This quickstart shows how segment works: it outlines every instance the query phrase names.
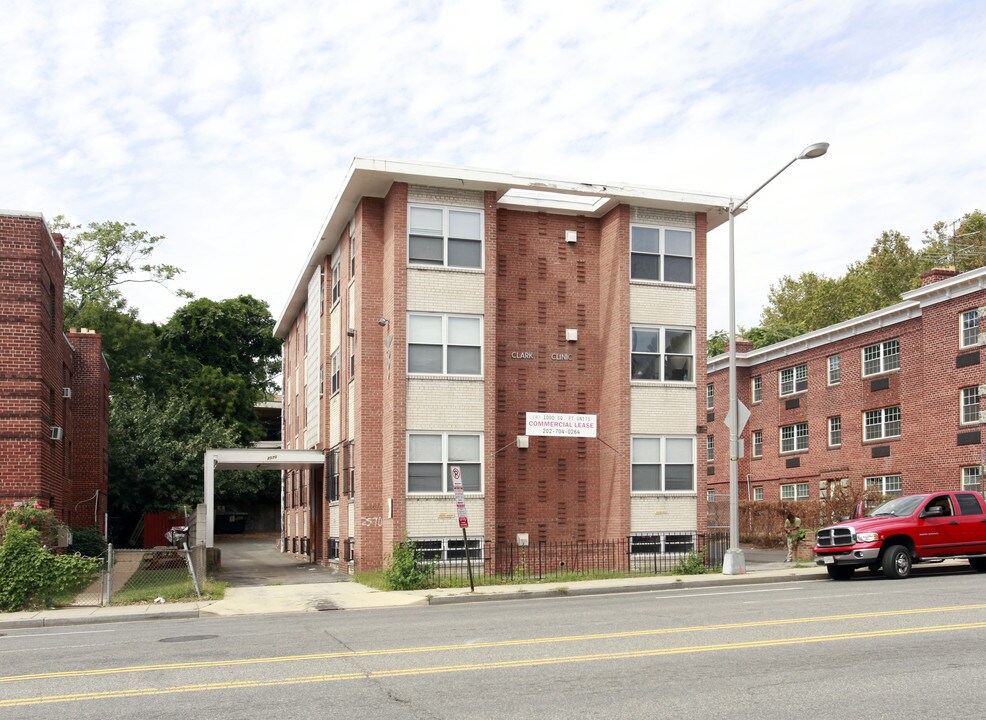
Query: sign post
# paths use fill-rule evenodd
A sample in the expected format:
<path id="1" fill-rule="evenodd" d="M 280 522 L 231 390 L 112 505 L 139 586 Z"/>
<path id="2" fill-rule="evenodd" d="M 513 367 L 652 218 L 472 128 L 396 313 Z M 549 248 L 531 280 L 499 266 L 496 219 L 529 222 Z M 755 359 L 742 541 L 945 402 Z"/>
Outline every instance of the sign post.
<path id="1" fill-rule="evenodd" d="M 461 471 L 459 466 L 451 466 L 450 470 L 453 482 L 453 489 L 459 526 L 462 530 L 463 538 L 464 551 L 466 559 L 471 593 L 475 590 L 467 535 L 468 521 L 464 499 L 464 491 L 461 478 Z"/>

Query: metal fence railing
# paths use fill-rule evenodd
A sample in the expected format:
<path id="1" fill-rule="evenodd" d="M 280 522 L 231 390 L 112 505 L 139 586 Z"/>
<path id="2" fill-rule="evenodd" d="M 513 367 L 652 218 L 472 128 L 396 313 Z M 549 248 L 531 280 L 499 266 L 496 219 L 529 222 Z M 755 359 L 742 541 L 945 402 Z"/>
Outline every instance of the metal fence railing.
<path id="1" fill-rule="evenodd" d="M 637 535 L 611 540 L 567 542 L 540 542 L 524 545 L 469 538 L 469 557 L 474 576 L 484 576 L 486 584 L 587 576 L 604 576 L 608 574 L 655 574 L 681 572 L 686 565 L 692 569 L 696 564 L 707 569 L 720 568 L 729 540 L 727 533 L 674 533 L 670 534 Z M 429 571 L 438 583 L 468 581 L 468 571 L 465 555 L 460 546 L 441 553 L 427 541 L 414 541 L 419 563 Z"/>

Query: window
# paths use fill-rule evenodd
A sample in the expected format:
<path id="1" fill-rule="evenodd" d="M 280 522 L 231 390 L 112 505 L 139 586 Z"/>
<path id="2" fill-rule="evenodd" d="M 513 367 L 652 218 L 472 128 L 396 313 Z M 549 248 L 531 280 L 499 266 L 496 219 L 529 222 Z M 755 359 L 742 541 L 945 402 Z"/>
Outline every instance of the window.
<path id="1" fill-rule="evenodd" d="M 326 485 L 326 499 L 331 502 L 339 501 L 339 454 L 338 450 L 330 450 L 327 456 L 327 467 L 328 481 Z"/>
<path id="2" fill-rule="evenodd" d="M 831 447 L 841 446 L 841 416 L 836 416 L 828 418 L 828 445 Z"/>
<path id="3" fill-rule="evenodd" d="M 714 436 L 709 435 L 707 438 L 707 462 L 711 463 L 714 462 Z"/>
<path id="4" fill-rule="evenodd" d="M 337 350 L 331 354 L 331 369 L 330 390 L 330 394 L 334 395 L 339 392 L 340 386 L 340 366 L 339 351 Z"/>
<path id="5" fill-rule="evenodd" d="M 780 395 L 783 396 L 805 391 L 807 390 L 807 364 L 802 364 L 797 366 L 783 369 L 779 372 L 780 386 Z"/>
<path id="6" fill-rule="evenodd" d="M 762 457 L 763 453 L 763 434 L 762 430 L 757 430 L 752 432 L 753 452 L 753 457 L 756 458 Z"/>
<path id="7" fill-rule="evenodd" d="M 468 492 L 482 492 L 482 436 L 478 434 L 432 433 L 413 433 L 408 436 L 407 489 L 409 493 L 452 493 L 451 466 L 459 466 L 464 490 Z"/>
<path id="8" fill-rule="evenodd" d="M 482 268 L 482 236 L 483 214 L 480 210 L 426 206 L 409 206 L 409 239 L 408 243 L 409 263 L 416 265 L 467 268 Z"/>
<path id="9" fill-rule="evenodd" d="M 658 281 L 689 284 L 693 283 L 693 244 L 694 234 L 692 230 L 675 229 L 638 225 L 630 225 L 631 245 L 630 271 L 632 280 Z"/>
<path id="10" fill-rule="evenodd" d="M 962 468 L 962 490 L 978 492 L 982 490 L 982 466 L 969 466 Z"/>
<path id="11" fill-rule="evenodd" d="M 763 487 L 757 487 L 753 489 L 753 497 L 754 501 L 762 501 L 764 496 L 763 491 Z"/>
<path id="12" fill-rule="evenodd" d="M 979 310 L 971 310 L 961 314 L 961 328 L 960 347 L 964 348 L 979 345 L 980 323 L 980 315 Z"/>
<path id="13" fill-rule="evenodd" d="M 967 424 L 979 423 L 981 417 L 979 387 L 975 386 L 961 389 L 961 424 Z"/>
<path id="14" fill-rule="evenodd" d="M 692 552 L 694 548 L 694 536 L 689 533 L 668 533 L 664 534 L 636 534 L 630 536 L 630 555 L 653 554 L 682 554 Z"/>
<path id="15" fill-rule="evenodd" d="M 417 373 L 459 375 L 480 375 L 482 371 L 482 338 L 481 317 L 411 314 L 408 323 L 408 373 Z"/>
<path id="16" fill-rule="evenodd" d="M 710 383 L 707 385 L 706 400 L 706 406 L 708 410 L 712 410 L 714 407 L 714 385 Z"/>
<path id="17" fill-rule="evenodd" d="M 351 382 L 355 377 L 355 369 L 356 365 L 355 360 L 356 355 L 355 350 L 356 341 L 355 337 L 348 337 L 349 353 L 349 374 L 348 378 Z"/>
<path id="18" fill-rule="evenodd" d="M 785 453 L 808 450 L 808 423 L 800 423 L 798 424 L 781 427 L 780 432 L 780 452 Z"/>
<path id="19" fill-rule="evenodd" d="M 332 560 L 339 560 L 339 540 L 336 536 L 328 539 L 328 546 L 327 559 Z"/>
<path id="20" fill-rule="evenodd" d="M 355 497 L 355 487 L 354 483 L 355 475 L 355 462 L 354 441 L 349 441 L 343 444 L 342 485 L 342 495 L 352 498 Z"/>
<path id="21" fill-rule="evenodd" d="M 422 539 L 414 538 L 409 540 L 414 543 L 416 556 L 421 560 L 434 562 L 445 561 L 465 561 L 464 540 L 452 538 L 436 538 Z M 470 560 L 483 560 L 483 538 L 468 538 L 468 547 Z"/>
<path id="22" fill-rule="evenodd" d="M 762 401 L 762 380 L 761 376 L 754 376 L 751 380 L 752 403 L 758 403 Z"/>
<path id="23" fill-rule="evenodd" d="M 631 492 L 687 492 L 694 491 L 694 442 L 692 438 L 674 437 L 631 437 Z"/>
<path id="24" fill-rule="evenodd" d="M 835 385 L 840 383 L 841 379 L 841 359 L 839 355 L 833 355 L 828 357 L 828 385 Z"/>
<path id="25" fill-rule="evenodd" d="M 707 491 L 707 503 L 711 503 L 715 502 L 715 491 L 710 489 L 708 490 Z"/>
<path id="26" fill-rule="evenodd" d="M 864 412 L 864 440 L 874 440 L 901 436 L 901 414 L 899 406 Z"/>
<path id="27" fill-rule="evenodd" d="M 863 348 L 863 377 L 888 372 L 899 369 L 900 365 L 900 340 L 894 339 Z"/>
<path id="28" fill-rule="evenodd" d="M 780 491 L 781 500 L 804 500 L 809 498 L 809 483 L 797 483 L 795 484 L 781 484 Z"/>
<path id="29" fill-rule="evenodd" d="M 884 496 L 900 496 L 903 494 L 902 487 L 902 475 L 888 475 L 886 476 L 880 476 L 868 477 L 864 479 L 864 486 L 866 491 L 879 493 Z"/>
<path id="30" fill-rule="evenodd" d="M 692 331 L 685 329 L 633 327 L 631 341 L 631 379 L 676 382 L 690 382 L 694 380 L 693 369 L 694 360 L 693 354 Z"/>
<path id="31" fill-rule="evenodd" d="M 332 295 L 331 300 L 333 304 L 339 301 L 340 297 L 340 263 L 338 258 L 332 267 L 332 282 L 331 291 Z"/>
<path id="32" fill-rule="evenodd" d="M 355 278 L 356 272 L 356 252 L 354 234 L 354 230 L 350 235 L 349 249 L 350 253 L 350 282 Z"/>

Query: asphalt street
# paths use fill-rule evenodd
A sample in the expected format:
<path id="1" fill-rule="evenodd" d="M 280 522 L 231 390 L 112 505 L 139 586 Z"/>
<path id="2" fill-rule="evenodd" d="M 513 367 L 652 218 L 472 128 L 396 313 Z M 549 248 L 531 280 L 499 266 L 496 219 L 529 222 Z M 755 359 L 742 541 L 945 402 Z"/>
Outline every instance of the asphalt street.
<path id="1" fill-rule="evenodd" d="M 816 718 L 979 717 L 986 694 L 981 678 L 986 619 L 984 576 L 966 570 L 931 568 L 901 582 L 865 574 L 849 582 L 798 582 L 440 606 L 146 622 L 84 627 L 8 630 L 0 640 L 0 718 L 320 718 L 336 715 L 352 718 Z"/>

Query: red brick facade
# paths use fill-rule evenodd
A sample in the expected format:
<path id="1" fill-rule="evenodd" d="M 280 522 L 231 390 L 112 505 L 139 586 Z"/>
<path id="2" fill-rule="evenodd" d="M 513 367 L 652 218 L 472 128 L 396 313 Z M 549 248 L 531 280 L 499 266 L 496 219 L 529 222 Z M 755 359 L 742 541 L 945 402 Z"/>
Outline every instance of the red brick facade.
<path id="1" fill-rule="evenodd" d="M 623 538 L 631 533 L 631 382 L 629 373 L 631 332 L 630 231 L 635 204 L 631 198 L 610 202 L 598 213 L 559 212 L 501 203 L 502 191 L 463 183 L 474 209 L 482 209 L 482 274 L 433 272 L 441 283 L 481 283 L 482 297 L 468 300 L 471 315 L 482 315 L 481 425 L 432 425 L 431 417 L 448 417 L 445 406 L 425 411 L 412 407 L 412 382 L 408 374 L 408 312 L 432 312 L 456 298 L 436 303 L 421 295 L 422 271 L 416 269 L 418 289 L 409 289 L 408 216 L 412 193 L 433 193 L 438 205 L 444 193 L 464 192 L 458 184 L 441 184 L 423 176 L 410 183 L 396 176 L 373 195 L 353 196 L 350 208 L 334 210 L 323 234 L 326 251 L 315 251 L 309 266 L 326 277 L 321 303 L 322 366 L 328 384 L 333 348 L 338 346 L 342 361 L 339 397 L 330 400 L 328 389 L 320 396 L 319 448 L 340 453 L 339 501 L 325 498 L 332 470 L 288 471 L 286 479 L 286 549 L 299 552 L 308 545 L 318 562 L 346 561 L 349 542 L 358 568 L 382 568 L 393 545 L 423 521 L 411 508 L 421 498 L 408 498 L 407 433 L 454 431 L 482 433 L 482 517 L 469 529 L 489 541 L 514 542 L 523 533 L 531 543 Z M 641 194 L 637 202 L 655 217 L 663 212 L 694 232 L 694 283 L 662 288 L 673 295 L 694 337 L 694 382 L 685 388 L 687 415 L 675 423 L 694 438 L 705 421 L 704 405 L 696 397 L 704 388 L 706 257 L 707 207 L 723 209 L 727 202 L 688 205 L 674 198 L 658 201 Z M 285 448 L 304 448 L 305 394 L 296 378 L 304 378 L 306 308 L 298 294 L 298 304 L 284 314 L 275 333 L 284 339 Z M 528 411 L 597 415 L 598 438 L 529 437 L 529 448 L 518 448 Z M 348 498 L 343 465 L 347 443 L 352 443 L 355 483 Z M 339 262 L 341 293 L 334 307 L 330 279 L 334 262 Z M 436 528 L 455 510 L 450 502 L 431 517 Z M 355 342 L 355 374 L 349 377 L 348 345 Z M 693 510 L 686 526 L 678 531 L 695 530 Z M 462 385 L 474 400 L 475 382 Z M 568 329 L 577 330 L 577 341 L 565 337 Z M 306 481 L 324 490 L 305 492 Z M 355 254 L 355 273 L 350 272 L 351 255 Z"/>
<path id="2" fill-rule="evenodd" d="M 961 320 L 986 305 L 986 268 L 959 275 L 938 271 L 926 275 L 924 286 L 906 294 L 898 305 L 756 351 L 738 343 L 737 394 L 752 413 L 744 431 L 745 455 L 739 462 L 740 499 L 779 500 L 782 486 L 807 486 L 809 499 L 823 498 L 836 482 L 863 491 L 866 478 L 901 478 L 900 493 L 961 489 L 963 473 L 986 464 L 982 439 L 982 410 L 978 422 L 961 422 L 962 388 L 977 388 L 986 382 L 986 371 L 979 341 L 960 346 Z M 710 360 L 708 381 L 714 386 L 714 407 L 709 411 L 708 434 L 714 437 L 714 463 L 701 463 L 714 474 L 699 473 L 705 481 L 703 489 L 723 498 L 729 493 L 729 434 L 725 424 L 729 393 L 726 355 Z M 900 433 L 873 439 L 864 438 L 864 415 L 888 408 L 900 410 Z M 865 348 L 899 341 L 899 366 L 863 374 Z M 782 395 L 779 386 L 781 370 L 807 365 L 807 389 Z M 807 423 L 807 449 L 781 452 L 781 428 Z M 840 419 L 841 444 L 829 443 L 830 418 Z M 839 356 L 839 382 L 829 382 L 829 358 Z M 699 528 L 708 526 L 707 503 L 699 502 Z M 755 456 L 753 432 L 762 432 L 762 454 Z M 752 398 L 753 381 L 760 377 L 761 400 Z M 979 404 L 986 400 L 979 391 Z"/>
<path id="3" fill-rule="evenodd" d="M 103 527 L 107 487 L 108 408 L 108 368 L 102 355 L 100 336 L 90 331 L 63 333 L 62 304 L 63 291 L 62 236 L 50 233 L 42 217 L 36 214 L 0 213 L 0 505 L 36 498 L 55 510 L 63 521 L 75 527 Z"/>

